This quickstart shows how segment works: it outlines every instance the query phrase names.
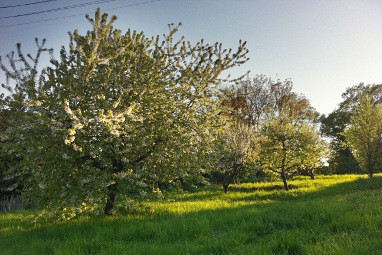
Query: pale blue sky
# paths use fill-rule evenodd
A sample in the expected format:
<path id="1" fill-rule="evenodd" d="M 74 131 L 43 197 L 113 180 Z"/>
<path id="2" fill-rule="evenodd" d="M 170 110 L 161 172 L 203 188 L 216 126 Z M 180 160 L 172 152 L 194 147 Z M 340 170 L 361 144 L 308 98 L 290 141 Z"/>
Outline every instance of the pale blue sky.
<path id="1" fill-rule="evenodd" d="M 292 78 L 296 92 L 304 94 L 321 113 L 330 113 L 341 100 L 341 94 L 348 87 L 362 82 L 369 83 L 382 83 L 382 1 L 376 0 L 362 1 L 348 0 L 344 1 L 304 0 L 289 1 L 277 0 L 164 0 L 147 4 L 116 9 L 108 12 L 119 17 L 114 27 L 124 30 L 130 28 L 143 31 L 148 35 L 162 34 L 167 32 L 167 23 L 184 23 L 179 33 L 195 43 L 203 37 L 207 43 L 222 42 L 225 47 L 237 47 L 239 39 L 248 41 L 251 60 L 246 64 L 232 71 L 233 75 L 238 75 L 250 70 L 252 75 L 261 74 L 281 79 Z M 27 52 L 34 52 L 34 37 L 47 38 L 47 46 L 52 47 L 58 51 L 61 45 L 68 45 L 67 32 L 79 27 L 82 32 L 90 27 L 83 16 L 12 27 L 0 27 L 0 55 L 4 55 L 14 49 L 17 42 L 21 42 Z M 8 19 L 0 18 L 0 26 L 4 26 L 89 12 L 94 11 L 97 6 L 106 9 L 144 2 L 147 0 L 116 0 L 112 2 L 62 11 Z M 0 17 L 88 2 L 93 0 L 59 0 L 54 2 L 18 8 L 0 9 Z M 0 0 L 0 6 L 28 3 L 38 0 Z M 0 77 L 3 81 L 3 72 Z"/>

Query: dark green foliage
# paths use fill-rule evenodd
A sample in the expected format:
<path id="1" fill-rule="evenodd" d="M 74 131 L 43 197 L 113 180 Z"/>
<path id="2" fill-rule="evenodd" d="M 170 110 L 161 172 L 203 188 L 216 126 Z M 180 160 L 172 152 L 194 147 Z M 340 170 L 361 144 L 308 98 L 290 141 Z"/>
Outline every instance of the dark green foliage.
<path id="1" fill-rule="evenodd" d="M 17 112 L 10 110 L 0 109 L 0 169 L 0 197 L 3 195 L 8 195 L 19 194 L 22 188 L 19 182 L 21 176 L 17 175 L 11 175 L 10 172 L 13 165 L 21 161 L 21 155 L 7 151 L 6 147 L 7 147 L 9 142 L 8 138 L 6 134 L 6 130 L 10 127 L 12 122 L 14 122 L 17 117 Z"/>
<path id="2" fill-rule="evenodd" d="M 371 95 L 374 104 L 380 104 L 382 101 L 382 84 L 365 85 L 364 83 L 360 83 L 360 84 L 350 87 L 342 94 L 343 101 L 339 105 L 339 107 L 327 116 L 322 116 L 320 120 L 321 122 L 321 130 L 324 135 L 332 139 L 330 146 L 333 152 L 328 162 L 329 164 L 329 171 L 332 173 L 336 173 L 340 174 L 345 173 L 361 173 L 362 171 L 359 165 L 347 144 L 347 141 L 342 133 L 349 124 L 355 109 L 359 105 L 360 97 L 365 93 Z"/>
<path id="3" fill-rule="evenodd" d="M 359 164 L 357 161 L 349 148 L 339 144 L 332 142 L 330 147 L 333 151 L 333 155 L 331 157 L 328 161 L 329 167 L 328 172 L 334 174 L 349 174 L 354 173 L 358 174 L 362 172 L 361 167 L 360 169 Z"/>
<path id="4" fill-rule="evenodd" d="M 328 169 L 329 173 L 345 174 L 346 173 L 361 173 L 362 171 L 358 163 L 351 152 L 350 148 L 346 144 L 346 139 L 342 133 L 348 124 L 349 124 L 352 114 L 349 112 L 338 109 L 331 113 L 327 116 L 321 116 L 320 120 L 321 122 L 321 131 L 325 136 L 330 137 L 331 140 L 330 147 L 332 151 L 332 154 L 328 161 L 329 165 Z"/>

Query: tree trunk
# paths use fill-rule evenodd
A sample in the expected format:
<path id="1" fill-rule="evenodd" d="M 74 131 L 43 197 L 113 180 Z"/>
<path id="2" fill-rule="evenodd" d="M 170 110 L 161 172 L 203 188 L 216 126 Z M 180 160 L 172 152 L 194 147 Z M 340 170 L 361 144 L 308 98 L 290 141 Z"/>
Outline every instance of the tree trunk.
<path id="1" fill-rule="evenodd" d="M 235 176 L 235 174 L 231 174 L 227 173 L 226 174 L 223 179 L 223 183 L 222 181 L 224 193 L 227 193 L 228 192 L 228 188 L 230 184 L 234 182 Z"/>
<path id="2" fill-rule="evenodd" d="M 113 215 L 114 204 L 116 199 L 117 193 L 118 182 L 114 182 L 116 183 L 111 184 L 108 186 L 108 190 L 109 192 L 108 197 L 104 210 L 104 214 L 107 215 Z"/>
<path id="3" fill-rule="evenodd" d="M 264 171 L 262 170 L 260 170 L 260 172 L 261 182 L 265 183 L 266 181 L 266 175 Z"/>
<path id="4" fill-rule="evenodd" d="M 285 164 L 287 155 L 286 154 L 286 147 L 284 139 L 282 142 L 283 151 L 282 164 L 281 173 L 281 177 L 283 181 L 284 185 L 284 189 L 287 191 L 289 190 L 289 186 L 288 188 L 285 172 Z"/>
<path id="5" fill-rule="evenodd" d="M 113 215 L 114 213 L 114 206 L 116 198 L 118 191 L 118 182 L 115 180 L 114 179 L 115 182 L 109 185 L 108 188 L 108 196 L 106 204 L 104 208 L 104 214 L 107 215 Z M 123 172 L 124 168 L 124 163 L 121 161 L 119 161 L 114 158 L 112 158 L 113 163 L 114 171 L 113 173 L 117 174 Z"/>
<path id="6" fill-rule="evenodd" d="M 281 177 L 283 181 L 284 185 L 284 189 L 287 191 L 289 191 L 289 189 L 286 178 L 284 171 L 281 172 Z"/>
<path id="7" fill-rule="evenodd" d="M 224 193 L 227 193 L 228 191 L 229 183 L 223 183 L 223 187 Z"/>
<path id="8" fill-rule="evenodd" d="M 367 166 L 368 174 L 369 178 L 372 178 L 373 176 L 373 163 L 372 163 L 373 161 L 372 156 L 370 151 L 368 151 L 367 156 Z"/>
<path id="9" fill-rule="evenodd" d="M 241 177 L 237 176 L 234 178 L 234 182 L 236 185 L 240 185 L 241 184 L 240 179 L 240 178 Z"/>

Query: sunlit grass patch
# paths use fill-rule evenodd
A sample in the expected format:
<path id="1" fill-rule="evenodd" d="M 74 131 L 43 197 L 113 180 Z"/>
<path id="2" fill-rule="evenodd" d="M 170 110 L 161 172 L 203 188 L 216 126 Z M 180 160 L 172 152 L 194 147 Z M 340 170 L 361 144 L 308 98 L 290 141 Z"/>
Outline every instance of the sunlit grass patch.
<path id="1" fill-rule="evenodd" d="M 289 181 L 291 188 L 289 192 L 282 190 L 282 183 L 275 180 L 271 183 L 247 183 L 232 186 L 226 195 L 220 186 L 201 187 L 191 192 L 163 192 L 163 197 L 147 199 L 141 202 L 145 210 L 129 215 L 113 217 L 101 217 L 94 219 L 83 219 L 57 224 L 48 223 L 37 226 L 31 225 L 32 216 L 27 212 L 0 214 L 0 254 L 225 254 L 375 254 L 382 254 L 382 179 L 380 174 L 371 180 L 363 175 L 339 175 L 337 176 L 319 176 L 314 180 L 304 177 L 298 177 Z"/>
<path id="2" fill-rule="evenodd" d="M 181 214 L 185 213 L 226 208 L 234 208 L 246 205 L 265 204 L 271 203 L 277 201 L 297 198 L 302 199 L 302 195 L 307 195 L 318 191 L 330 186 L 353 181 L 357 179 L 363 178 L 363 176 L 351 175 L 335 175 L 331 176 L 320 176 L 313 180 L 308 177 L 298 177 L 289 182 L 290 187 L 290 191 L 284 190 L 282 181 L 278 180 L 272 182 L 260 183 L 245 183 L 238 185 L 232 185 L 229 189 L 229 193 L 224 193 L 221 187 L 217 185 L 199 188 L 192 192 L 177 192 L 165 193 L 164 197 L 156 199 L 153 201 L 145 201 L 143 204 L 151 208 L 157 213 L 170 213 Z"/>

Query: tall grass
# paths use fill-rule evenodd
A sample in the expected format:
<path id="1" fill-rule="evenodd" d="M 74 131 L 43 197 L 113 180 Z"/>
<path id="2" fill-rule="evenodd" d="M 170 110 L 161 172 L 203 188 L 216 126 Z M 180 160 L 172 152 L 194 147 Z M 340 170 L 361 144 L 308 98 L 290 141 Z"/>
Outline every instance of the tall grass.
<path id="1" fill-rule="evenodd" d="M 193 192 L 164 193 L 164 197 L 144 201 L 143 204 L 151 209 L 127 216 L 119 216 L 112 218 L 101 218 L 56 224 L 31 225 L 31 214 L 27 212 L 0 214 L 0 254 L 347 254 L 382 254 L 382 175 L 368 180 L 367 176 L 348 175 L 339 176 L 320 176 L 315 180 L 300 177 L 290 181 L 291 189 L 288 193 L 282 190 L 282 182 L 247 184 L 232 187 L 227 194 L 223 193 L 220 187 L 214 186 L 200 188 Z"/>

